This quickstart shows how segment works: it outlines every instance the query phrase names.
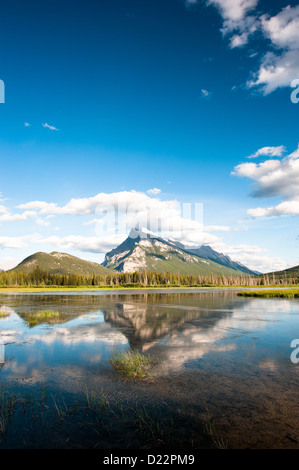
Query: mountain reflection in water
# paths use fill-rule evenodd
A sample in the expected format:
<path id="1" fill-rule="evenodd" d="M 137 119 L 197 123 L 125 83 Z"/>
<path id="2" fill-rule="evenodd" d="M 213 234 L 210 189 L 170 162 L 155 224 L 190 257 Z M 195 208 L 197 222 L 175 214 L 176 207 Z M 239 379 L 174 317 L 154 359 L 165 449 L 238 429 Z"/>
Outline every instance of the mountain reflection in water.
<path id="1" fill-rule="evenodd" d="M 234 292 L 223 291 L 204 293 L 195 292 L 189 293 L 151 293 L 98 295 L 92 294 L 62 294 L 49 295 L 33 294 L 0 296 L 0 308 L 5 308 L 11 315 L 0 320 L 0 341 L 5 343 L 6 363 L 0 374 L 7 378 L 29 374 L 34 370 L 49 368 L 51 370 L 58 366 L 66 369 L 70 366 L 83 370 L 94 370 L 95 364 L 108 360 L 114 347 L 124 348 L 129 346 L 154 355 L 163 363 L 164 370 L 177 370 L 187 367 L 201 368 L 207 370 L 212 367 L 218 371 L 222 360 L 226 362 L 222 370 L 228 370 L 230 363 L 232 369 L 245 370 L 244 357 L 233 352 L 247 347 L 247 366 L 261 361 L 262 365 L 272 364 L 281 351 L 280 345 L 271 343 L 272 352 L 267 355 L 264 343 L 259 343 L 261 349 L 257 350 L 257 339 L 262 335 L 267 335 L 270 325 L 276 330 L 273 325 L 290 313 L 299 304 L 285 301 L 238 298 Z M 28 320 L 28 316 L 43 310 L 52 310 L 59 313 L 59 317 L 49 321 L 41 320 L 33 326 Z M 289 347 L 289 342 L 283 348 Z"/>

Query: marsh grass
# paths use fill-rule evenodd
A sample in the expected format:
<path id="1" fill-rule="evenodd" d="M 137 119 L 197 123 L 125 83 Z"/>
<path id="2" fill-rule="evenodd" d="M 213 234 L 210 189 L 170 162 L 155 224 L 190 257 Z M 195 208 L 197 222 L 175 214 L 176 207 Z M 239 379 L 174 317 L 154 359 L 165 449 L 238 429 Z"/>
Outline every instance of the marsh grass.
<path id="1" fill-rule="evenodd" d="M 209 412 L 207 409 L 207 418 L 205 422 L 204 423 L 204 431 L 206 435 L 212 442 L 217 449 L 227 449 L 228 445 L 226 441 L 220 436 L 214 421 L 211 417 Z"/>
<path id="2" fill-rule="evenodd" d="M 148 379 L 152 379 L 152 374 L 151 376 L 150 371 L 158 362 L 155 358 L 149 357 L 142 354 L 137 350 L 130 349 L 124 352 L 117 350 L 113 352 L 110 362 L 115 369 L 117 370 L 125 377 L 132 380 L 137 379 L 143 380 Z"/>
<path id="3" fill-rule="evenodd" d="M 131 423 L 145 438 L 146 443 L 145 447 L 159 447 L 165 445 L 167 439 L 161 416 L 157 416 L 152 414 L 145 406 L 140 407 L 132 408 L 133 414 L 133 418 L 131 419 Z M 167 430 L 167 434 L 171 433 L 173 425 L 173 423 L 168 423 Z"/>
<path id="4" fill-rule="evenodd" d="M 244 291 L 240 292 L 237 294 L 238 296 L 247 297 L 271 298 L 299 298 L 299 289 L 275 289 L 271 290 L 258 290 Z"/>
<path id="5" fill-rule="evenodd" d="M 10 312 L 9 312 L 5 310 L 1 310 L 0 308 L 0 319 L 2 319 L 6 318 L 10 316 Z"/>
<path id="6" fill-rule="evenodd" d="M 5 387 L 1 387 L 0 390 L 0 441 L 7 431 L 7 427 L 13 416 L 16 406 L 17 400 L 16 396 L 8 391 Z"/>
<path id="7" fill-rule="evenodd" d="M 114 400 L 110 403 L 102 390 L 89 391 L 87 387 L 82 398 L 74 402 L 71 396 L 61 395 L 55 396 L 51 395 L 43 388 L 35 395 L 14 393 L 3 385 L 0 389 L 0 448 L 6 448 L 15 434 L 20 432 L 20 445 L 33 445 L 38 447 L 44 443 L 57 446 L 61 444 L 70 448 L 82 447 L 82 443 L 94 448 L 106 449 L 107 443 L 117 443 L 123 448 L 158 449 L 213 448 L 224 449 L 228 446 L 208 412 L 203 419 L 195 410 L 193 414 L 183 407 L 179 407 L 164 403 L 158 406 L 146 405 L 139 403 L 123 403 Z"/>
<path id="8" fill-rule="evenodd" d="M 57 311 L 47 310 L 43 310 L 45 311 L 31 312 L 23 312 L 20 314 L 25 321 L 31 326 L 37 325 L 43 323 L 50 323 L 48 322 L 54 323 L 60 318 L 61 314 Z"/>
<path id="9" fill-rule="evenodd" d="M 46 395 L 42 388 L 40 396 L 38 392 L 34 397 L 29 394 L 21 395 L 13 392 L 4 386 L 0 386 L 0 442 L 4 439 L 9 427 L 11 426 L 14 418 L 16 414 L 21 415 L 30 415 L 29 411 L 31 411 L 31 416 L 36 415 L 37 410 L 44 406 Z"/>
<path id="10" fill-rule="evenodd" d="M 89 392 L 88 388 L 86 387 L 85 391 L 86 403 L 86 408 L 90 411 L 100 420 L 105 410 L 109 407 L 109 403 L 106 397 L 103 392 L 103 391 L 98 395 L 94 392 Z"/>

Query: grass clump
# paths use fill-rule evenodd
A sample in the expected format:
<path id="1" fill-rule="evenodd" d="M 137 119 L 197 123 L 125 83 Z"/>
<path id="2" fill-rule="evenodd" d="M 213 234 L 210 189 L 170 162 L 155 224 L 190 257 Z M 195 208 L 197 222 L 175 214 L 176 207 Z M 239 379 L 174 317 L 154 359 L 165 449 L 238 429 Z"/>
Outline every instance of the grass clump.
<path id="1" fill-rule="evenodd" d="M 0 319 L 3 318 L 3 319 L 8 317 L 10 316 L 10 312 L 9 312 L 5 310 L 0 310 Z"/>
<path id="2" fill-rule="evenodd" d="M 60 315 L 59 311 L 45 310 L 44 311 L 32 312 L 22 312 L 21 316 L 27 321 L 30 326 L 36 325 L 47 322 L 52 322 L 59 319 Z"/>
<path id="3" fill-rule="evenodd" d="M 151 368 L 159 362 L 155 359 L 142 354 L 137 350 L 130 349 L 124 352 L 118 351 L 114 352 L 110 361 L 113 367 L 120 372 L 124 376 L 129 379 L 152 379 L 150 372 Z"/>
<path id="4" fill-rule="evenodd" d="M 237 295 L 239 296 L 248 297 L 271 298 L 299 298 L 299 289 L 274 289 L 272 290 L 256 290 L 239 292 Z"/>

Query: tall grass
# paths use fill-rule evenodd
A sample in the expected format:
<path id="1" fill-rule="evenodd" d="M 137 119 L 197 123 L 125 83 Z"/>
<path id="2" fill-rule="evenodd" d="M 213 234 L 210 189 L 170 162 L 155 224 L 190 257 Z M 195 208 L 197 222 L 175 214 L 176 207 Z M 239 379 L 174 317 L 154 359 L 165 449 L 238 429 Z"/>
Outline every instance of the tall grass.
<path id="1" fill-rule="evenodd" d="M 58 320 L 60 317 L 60 313 L 57 311 L 47 310 L 43 310 L 45 311 L 31 312 L 22 312 L 21 316 L 28 322 L 30 326 L 36 325 L 45 322 Z"/>
<path id="2" fill-rule="evenodd" d="M 130 349 L 124 352 L 117 350 L 113 353 L 110 361 L 113 367 L 120 372 L 124 376 L 129 379 L 151 379 L 152 377 L 149 371 L 159 362 L 152 357 L 148 357 L 142 354 L 137 350 Z"/>
<path id="3" fill-rule="evenodd" d="M 272 298 L 299 298 L 299 289 L 286 289 L 280 290 L 274 289 L 272 290 L 262 290 L 254 291 L 256 290 L 239 292 L 237 295 L 239 296 L 248 297 Z"/>
<path id="4" fill-rule="evenodd" d="M 8 317 L 10 316 L 10 312 L 9 312 L 5 310 L 0 310 L 0 319 L 3 318 L 3 319 Z"/>

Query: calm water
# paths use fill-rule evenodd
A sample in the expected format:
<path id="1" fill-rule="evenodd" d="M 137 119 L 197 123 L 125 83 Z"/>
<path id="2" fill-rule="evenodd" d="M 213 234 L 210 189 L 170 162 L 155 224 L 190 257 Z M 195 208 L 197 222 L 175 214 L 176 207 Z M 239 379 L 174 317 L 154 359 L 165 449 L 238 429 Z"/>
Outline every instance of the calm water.
<path id="1" fill-rule="evenodd" d="M 249 410 L 255 400 L 282 400 L 284 406 L 291 409 L 298 401 L 298 390 L 299 366 L 292 363 L 290 359 L 292 339 L 299 338 L 299 301 L 280 299 L 254 299 L 237 297 L 233 292 L 220 292 L 199 293 L 195 291 L 191 293 L 167 293 L 113 294 L 105 295 L 88 293 L 47 295 L 36 294 L 0 295 L 0 311 L 5 311 L 10 315 L 0 320 L 0 343 L 4 344 L 4 360 L 0 370 L 0 385 L 8 386 L 14 390 L 30 392 L 45 386 L 51 393 L 78 396 L 88 387 L 94 390 L 104 389 L 116 401 L 129 399 L 150 401 L 151 397 L 163 396 L 166 401 L 174 394 L 177 400 L 190 398 L 190 407 L 199 400 L 210 403 L 215 412 L 222 407 L 229 411 L 244 401 L 244 410 Z M 129 347 L 136 348 L 143 352 L 157 357 L 161 361 L 156 371 L 156 384 L 148 396 L 148 387 L 124 383 L 108 363 L 114 348 L 125 349 Z M 46 323 L 32 324 L 28 315 L 43 310 L 59 311 L 59 318 Z M 170 392 L 167 383 L 175 383 L 176 389 Z M 290 424 L 292 436 L 297 435 L 297 428 Z M 293 392 L 288 399 L 284 394 L 289 390 Z M 297 443 L 297 437 L 291 437 L 290 442 Z M 195 383 L 196 373 L 201 379 Z M 220 390 L 223 402 L 219 402 Z M 257 393 L 251 392 L 254 386 Z"/>

